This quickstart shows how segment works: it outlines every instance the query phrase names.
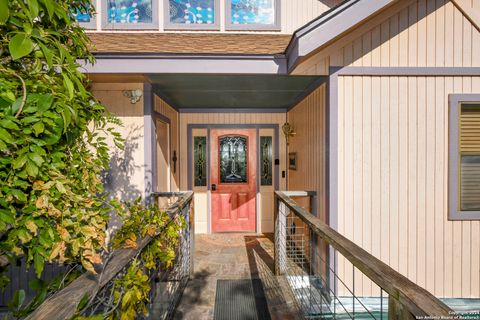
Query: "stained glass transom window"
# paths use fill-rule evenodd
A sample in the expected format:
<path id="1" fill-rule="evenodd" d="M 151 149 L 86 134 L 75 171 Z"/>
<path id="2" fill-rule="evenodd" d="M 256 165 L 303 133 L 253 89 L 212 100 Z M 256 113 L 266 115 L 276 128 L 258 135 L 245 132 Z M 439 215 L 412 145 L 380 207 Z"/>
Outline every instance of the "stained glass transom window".
<path id="1" fill-rule="evenodd" d="M 247 160 L 248 156 L 247 151 L 247 138 L 240 136 L 224 136 L 219 138 L 219 151 L 220 173 L 220 183 L 243 183 L 247 182 Z"/>
<path id="2" fill-rule="evenodd" d="M 261 155 L 260 153 L 261 161 L 261 185 L 272 185 L 272 137 L 268 136 L 260 136 Z"/>
<path id="3" fill-rule="evenodd" d="M 153 0 L 107 0 L 107 18 L 108 23 L 132 24 L 143 23 L 153 23 L 152 4 Z"/>
<path id="4" fill-rule="evenodd" d="M 206 145 L 206 137 L 202 137 L 194 137 L 194 186 L 207 186 L 207 161 L 206 154 L 207 156 Z"/>
<path id="5" fill-rule="evenodd" d="M 235 25 L 244 24 L 249 24 L 272 25 L 276 23 L 275 19 L 276 13 L 276 0 L 231 0 L 231 23 Z"/>
<path id="6" fill-rule="evenodd" d="M 170 23 L 177 24 L 215 24 L 215 0 L 169 0 L 169 9 Z"/>
<path id="7" fill-rule="evenodd" d="M 95 19 L 88 13 L 84 11 L 86 10 L 77 10 L 76 12 L 72 12 L 73 17 L 80 23 L 84 23 L 83 24 L 92 22 Z M 87 5 L 88 10 L 90 9 L 90 5 Z"/>
<path id="8" fill-rule="evenodd" d="M 91 22 L 92 17 L 89 14 L 85 13 L 78 12 L 73 14 L 77 21 L 81 23 L 87 23 Z"/>

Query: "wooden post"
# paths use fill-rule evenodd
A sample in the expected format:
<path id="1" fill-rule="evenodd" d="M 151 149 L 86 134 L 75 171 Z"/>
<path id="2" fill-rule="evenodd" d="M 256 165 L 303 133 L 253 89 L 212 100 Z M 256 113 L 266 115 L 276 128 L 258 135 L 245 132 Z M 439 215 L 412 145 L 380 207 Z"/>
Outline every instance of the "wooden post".
<path id="1" fill-rule="evenodd" d="M 416 318 L 409 311 L 405 306 L 400 303 L 397 299 L 392 296 L 389 296 L 388 315 L 388 319 L 391 320 L 415 320 Z"/>
<path id="2" fill-rule="evenodd" d="M 189 257 L 190 263 L 190 270 L 189 279 L 193 279 L 194 277 L 194 264 L 195 242 L 195 218 L 194 209 L 195 211 L 194 203 L 194 199 L 192 196 L 192 198 L 188 205 L 189 211 L 188 213 L 189 217 L 189 234 L 190 240 L 189 238 L 190 244 L 190 259 Z"/>
<path id="3" fill-rule="evenodd" d="M 285 273 L 286 269 L 286 245 L 287 247 L 286 240 L 287 242 L 286 235 L 286 214 L 287 210 L 288 210 L 286 206 L 283 202 L 279 202 L 278 206 L 277 227 L 276 239 L 277 245 L 276 244 L 277 252 L 277 262 L 276 271 L 277 275 L 281 275 Z"/>

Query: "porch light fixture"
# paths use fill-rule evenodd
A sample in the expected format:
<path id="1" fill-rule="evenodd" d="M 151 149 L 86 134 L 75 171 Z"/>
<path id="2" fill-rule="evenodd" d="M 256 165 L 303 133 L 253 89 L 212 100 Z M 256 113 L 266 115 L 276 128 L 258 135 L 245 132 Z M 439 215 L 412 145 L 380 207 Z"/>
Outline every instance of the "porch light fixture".
<path id="1" fill-rule="evenodd" d="M 130 102 L 133 104 L 137 103 L 143 95 L 143 91 L 139 89 L 135 89 L 137 90 L 124 90 L 123 93 L 124 96 L 130 99 Z"/>
<path id="2" fill-rule="evenodd" d="M 291 125 L 287 122 L 283 124 L 282 129 L 283 133 L 284 133 L 287 144 L 288 146 L 290 139 L 290 137 L 293 137 L 296 133 Z"/>

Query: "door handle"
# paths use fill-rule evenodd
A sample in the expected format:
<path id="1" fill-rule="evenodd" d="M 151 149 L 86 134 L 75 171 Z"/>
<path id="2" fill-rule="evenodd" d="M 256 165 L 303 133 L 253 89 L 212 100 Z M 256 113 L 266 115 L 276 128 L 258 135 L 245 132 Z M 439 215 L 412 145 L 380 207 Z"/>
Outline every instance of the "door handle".
<path id="1" fill-rule="evenodd" d="M 216 191 L 216 184 L 212 184 L 211 187 L 211 191 Z"/>

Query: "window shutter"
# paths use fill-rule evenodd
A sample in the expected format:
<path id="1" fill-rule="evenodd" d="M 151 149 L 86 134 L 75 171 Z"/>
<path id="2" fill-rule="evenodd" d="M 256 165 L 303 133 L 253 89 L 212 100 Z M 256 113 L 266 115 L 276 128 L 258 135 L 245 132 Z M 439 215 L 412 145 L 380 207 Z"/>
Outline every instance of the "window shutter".
<path id="1" fill-rule="evenodd" d="M 461 210 L 470 211 L 474 210 L 475 211 L 480 210 L 480 156 L 461 156 L 460 173 L 460 196 Z"/>
<path id="2" fill-rule="evenodd" d="M 465 104 L 461 106 L 460 125 L 460 154 L 461 158 L 460 165 L 460 196 L 461 210 L 469 211 L 476 210 L 480 210 L 480 105 L 476 104 Z"/>
<path id="3" fill-rule="evenodd" d="M 480 154 L 480 105 L 465 104 L 461 106 L 460 126 L 461 130 L 460 135 L 460 153 L 475 153 Z"/>

